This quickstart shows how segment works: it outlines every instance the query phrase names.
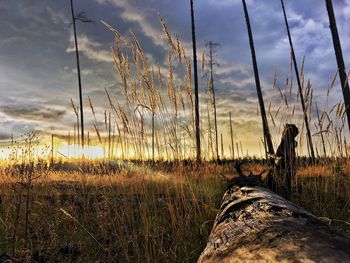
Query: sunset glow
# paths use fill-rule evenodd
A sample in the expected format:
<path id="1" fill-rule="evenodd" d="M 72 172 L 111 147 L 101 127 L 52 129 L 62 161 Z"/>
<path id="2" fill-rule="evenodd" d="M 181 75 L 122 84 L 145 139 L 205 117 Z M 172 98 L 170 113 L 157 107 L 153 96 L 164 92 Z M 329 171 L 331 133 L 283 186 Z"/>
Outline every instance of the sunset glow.
<path id="1" fill-rule="evenodd" d="M 57 152 L 58 157 L 63 157 L 66 159 L 77 159 L 82 157 L 84 152 L 85 159 L 86 158 L 95 160 L 96 159 L 102 159 L 106 157 L 106 152 L 102 146 L 97 146 L 99 145 L 85 147 L 84 151 L 83 151 L 81 146 L 79 145 L 69 145 L 65 144 L 61 146 L 60 146 Z"/>

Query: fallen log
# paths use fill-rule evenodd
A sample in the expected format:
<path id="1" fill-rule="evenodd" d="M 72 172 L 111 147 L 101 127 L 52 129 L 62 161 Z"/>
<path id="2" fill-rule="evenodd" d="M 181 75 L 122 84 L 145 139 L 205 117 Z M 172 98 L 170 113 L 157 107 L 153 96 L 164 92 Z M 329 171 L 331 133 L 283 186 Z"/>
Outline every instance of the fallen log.
<path id="1" fill-rule="evenodd" d="M 228 188 L 224 195 L 219 213 L 217 215 L 206 247 L 199 258 L 197 263 L 222 262 L 350 262 L 350 238 L 336 231 L 313 215 L 271 191 L 250 181 L 245 183 L 244 179 Z"/>

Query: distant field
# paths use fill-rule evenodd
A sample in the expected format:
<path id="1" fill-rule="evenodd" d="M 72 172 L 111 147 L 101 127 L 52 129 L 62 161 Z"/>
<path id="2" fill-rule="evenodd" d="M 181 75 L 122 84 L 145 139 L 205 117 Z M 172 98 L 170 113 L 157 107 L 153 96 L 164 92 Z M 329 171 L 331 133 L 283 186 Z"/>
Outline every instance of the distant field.
<path id="1" fill-rule="evenodd" d="M 28 207 L 27 200 L 28 190 L 24 184 L 19 184 L 19 177 L 11 174 L 10 170 L 2 170 L 0 192 L 1 197 L 0 216 L 0 252 L 11 255 L 14 248 L 16 258 L 35 260 L 39 262 L 51 261 L 66 262 L 195 262 L 205 245 L 227 183 L 222 175 L 234 176 L 232 164 L 228 163 L 224 165 L 207 164 L 198 169 L 183 165 L 168 167 L 157 167 L 156 173 L 150 168 L 135 166 L 119 168 L 112 172 L 99 175 L 85 174 L 78 171 L 41 171 L 42 176 L 32 182 L 32 186 L 29 190 Z M 300 168 L 294 189 L 292 200 L 343 231 L 350 231 L 350 165 L 346 162 L 327 161 L 327 163 Z M 248 162 L 244 170 L 258 172 L 265 168 L 261 165 Z"/>

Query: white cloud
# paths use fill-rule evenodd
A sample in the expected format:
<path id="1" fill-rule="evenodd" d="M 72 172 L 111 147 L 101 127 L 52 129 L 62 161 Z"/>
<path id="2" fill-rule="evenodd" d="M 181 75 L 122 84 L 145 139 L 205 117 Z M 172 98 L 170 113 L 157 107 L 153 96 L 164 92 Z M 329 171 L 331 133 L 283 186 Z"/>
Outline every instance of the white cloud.
<path id="1" fill-rule="evenodd" d="M 46 9 L 49 14 L 50 14 L 52 21 L 56 24 L 68 24 L 70 22 L 68 18 L 62 13 L 56 10 L 54 10 L 49 6 L 47 6 Z"/>
<path id="2" fill-rule="evenodd" d="M 110 63 L 113 62 L 111 51 L 107 51 L 106 49 L 102 49 L 104 48 L 102 44 L 91 39 L 87 36 L 83 34 L 78 36 L 78 47 L 80 52 L 90 59 L 101 62 L 106 62 Z M 67 53 L 75 52 L 74 39 L 73 35 L 71 35 L 70 40 L 70 45 L 66 50 Z"/>
<path id="3" fill-rule="evenodd" d="M 110 3 L 118 7 L 123 9 L 120 15 L 125 21 L 132 22 L 136 23 L 141 29 L 143 34 L 148 37 L 151 38 L 154 44 L 164 47 L 167 47 L 167 41 L 162 31 L 161 26 L 155 28 L 149 21 L 151 20 L 146 15 L 146 14 L 142 9 L 138 9 L 130 0 L 95 0 L 97 3 L 102 4 Z M 152 14 L 156 16 L 156 13 Z"/>

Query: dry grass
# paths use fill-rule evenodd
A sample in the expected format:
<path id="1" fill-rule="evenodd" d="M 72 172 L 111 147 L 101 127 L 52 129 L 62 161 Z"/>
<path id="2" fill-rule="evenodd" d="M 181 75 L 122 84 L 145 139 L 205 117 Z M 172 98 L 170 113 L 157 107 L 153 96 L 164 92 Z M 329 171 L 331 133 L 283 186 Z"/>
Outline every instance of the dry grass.
<path id="1" fill-rule="evenodd" d="M 199 168 L 183 163 L 158 163 L 155 168 L 133 164 L 122 164 L 116 169 L 98 175 L 70 169 L 53 171 L 49 170 L 34 170 L 35 175 L 41 172 L 42 176 L 32 182 L 29 200 L 29 213 L 23 204 L 17 213 L 20 195 L 23 203 L 27 197 L 27 191 L 20 192 L 19 176 L 11 176 L 10 170 L 2 169 L 0 174 L 0 251 L 10 254 L 15 244 L 15 257 L 28 260 L 69 262 L 73 261 L 82 262 L 92 261 L 107 262 L 195 262 L 205 245 L 220 203 L 222 195 L 227 184 L 222 175 L 233 175 L 233 162 L 222 165 L 206 163 Z M 342 230 L 349 231 L 350 215 L 350 163 L 344 160 L 325 160 L 316 165 L 300 165 L 293 189 L 292 201 L 300 205 Z M 260 173 L 269 167 L 248 159 L 243 171 L 247 172 Z M 25 220 L 27 212 L 29 220 L 27 234 L 25 232 Z M 16 224 L 15 239 L 12 235 Z"/>
<path id="2" fill-rule="evenodd" d="M 350 218 L 350 162 L 346 159 L 338 159 L 336 160 L 324 160 L 314 166 L 307 166 L 300 169 L 295 184 L 295 192 L 293 200 L 318 216 L 336 220 L 332 223 L 348 231 L 350 230 L 349 226 Z"/>
<path id="3" fill-rule="evenodd" d="M 174 168 L 170 173 L 153 172 L 148 168 L 124 168 L 120 173 L 100 176 L 85 174 L 78 172 L 50 172 L 33 183 L 30 199 L 28 242 L 25 242 L 24 223 L 26 211 L 23 204 L 19 213 L 19 221 L 17 225 L 15 242 L 12 237 L 17 204 L 19 196 L 18 189 L 13 180 L 6 175 L 1 174 L 0 239 L 0 251 L 10 254 L 15 244 L 15 256 L 26 260 L 72 262 L 195 262 L 204 246 L 223 193 L 225 184 L 219 175 L 207 175 L 214 168 L 207 167 L 196 172 L 190 171 L 191 176 L 185 176 L 185 169 Z M 22 201 L 27 196 L 23 192 Z"/>

